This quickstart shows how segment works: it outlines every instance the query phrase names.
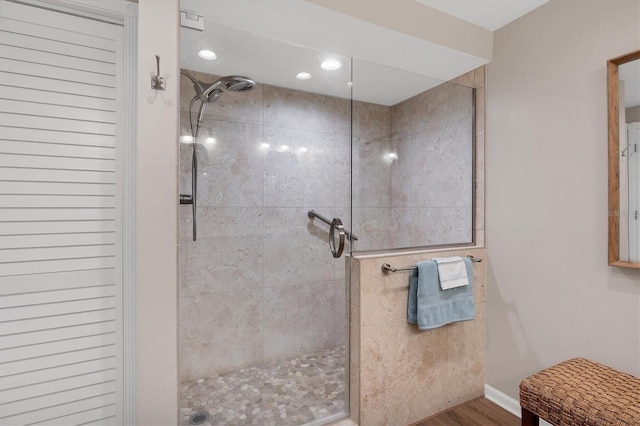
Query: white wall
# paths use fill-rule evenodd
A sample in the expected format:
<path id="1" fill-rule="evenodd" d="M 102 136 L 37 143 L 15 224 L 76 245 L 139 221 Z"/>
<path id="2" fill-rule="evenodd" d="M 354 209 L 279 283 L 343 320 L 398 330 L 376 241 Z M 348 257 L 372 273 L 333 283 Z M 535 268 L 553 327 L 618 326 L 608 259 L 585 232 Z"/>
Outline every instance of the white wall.
<path id="1" fill-rule="evenodd" d="M 177 421 L 177 346 L 176 339 L 177 247 L 177 152 L 179 105 L 178 28 L 178 0 L 139 0 L 138 78 L 137 197 L 137 353 L 138 425 L 175 425 Z M 167 78 L 167 92 L 158 92 L 150 89 L 150 76 L 156 72 L 155 54 L 161 55 L 161 74 Z"/>
<path id="2" fill-rule="evenodd" d="M 606 60 L 640 48 L 640 3 L 636 0 L 554 0 L 495 33 L 493 62 L 488 66 L 487 96 L 486 165 L 488 275 L 487 316 L 487 383 L 517 399 L 519 382 L 529 374 L 571 357 L 582 356 L 636 375 L 640 375 L 640 271 L 607 267 L 607 147 Z"/>

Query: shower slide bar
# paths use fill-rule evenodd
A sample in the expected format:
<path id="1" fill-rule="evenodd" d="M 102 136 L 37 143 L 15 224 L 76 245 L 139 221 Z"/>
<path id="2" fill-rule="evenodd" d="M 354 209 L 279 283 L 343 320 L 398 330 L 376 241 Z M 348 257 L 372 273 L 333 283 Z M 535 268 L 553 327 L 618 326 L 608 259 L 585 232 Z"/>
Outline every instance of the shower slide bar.
<path id="1" fill-rule="evenodd" d="M 384 263 L 381 268 L 384 273 L 396 272 L 409 271 L 416 269 L 416 267 L 415 266 L 402 268 L 397 268 L 391 267 L 389 263 Z M 477 263 L 482 262 L 482 259 L 476 258 L 472 255 L 468 255 L 467 258 L 469 258 L 472 262 Z"/>
<path id="2" fill-rule="evenodd" d="M 309 212 L 308 210 L 308 217 L 313 220 L 315 218 L 319 219 L 320 220 L 328 225 L 332 226 L 332 221 L 321 215 L 314 210 L 310 210 Z M 345 232 L 347 238 L 352 241 L 356 241 L 359 239 L 355 235 L 347 231 L 343 231 Z"/>

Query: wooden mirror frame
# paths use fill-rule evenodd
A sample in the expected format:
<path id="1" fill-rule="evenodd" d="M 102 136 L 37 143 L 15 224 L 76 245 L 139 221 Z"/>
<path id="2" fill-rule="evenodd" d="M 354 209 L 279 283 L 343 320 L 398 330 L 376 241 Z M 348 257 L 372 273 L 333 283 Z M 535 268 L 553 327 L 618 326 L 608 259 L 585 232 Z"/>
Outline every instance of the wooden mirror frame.
<path id="1" fill-rule="evenodd" d="M 620 197 L 619 188 L 620 184 L 619 139 L 619 80 L 618 69 L 620 65 L 640 59 L 640 50 L 609 60 L 607 64 L 608 108 L 608 185 L 609 189 L 608 218 L 608 265 L 640 269 L 640 262 L 633 262 L 621 260 L 619 256 L 620 238 L 619 234 L 620 218 Z"/>

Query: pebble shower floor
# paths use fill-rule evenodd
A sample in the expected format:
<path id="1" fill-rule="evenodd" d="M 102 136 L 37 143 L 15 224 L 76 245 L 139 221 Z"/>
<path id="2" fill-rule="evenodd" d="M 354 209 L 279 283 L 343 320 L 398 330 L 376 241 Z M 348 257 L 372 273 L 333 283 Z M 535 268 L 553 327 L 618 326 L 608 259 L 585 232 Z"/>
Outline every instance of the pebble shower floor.
<path id="1" fill-rule="evenodd" d="M 230 425 L 258 425 L 262 426 L 301 425 L 318 421 L 345 412 L 345 350 L 344 345 L 334 348 L 238 370 L 212 377 L 196 379 L 182 384 L 180 403 L 180 425 L 188 425 L 197 424 L 215 426 Z"/>

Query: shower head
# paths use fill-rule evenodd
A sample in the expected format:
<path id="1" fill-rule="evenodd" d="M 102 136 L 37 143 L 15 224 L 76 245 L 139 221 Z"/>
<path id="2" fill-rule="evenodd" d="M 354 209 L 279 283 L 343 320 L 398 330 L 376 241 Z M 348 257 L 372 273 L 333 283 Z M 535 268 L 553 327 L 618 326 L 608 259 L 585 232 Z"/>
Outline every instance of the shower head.
<path id="1" fill-rule="evenodd" d="M 223 93 L 222 88 L 228 91 L 235 92 L 245 91 L 253 89 L 256 85 L 255 81 L 243 76 L 236 76 L 232 75 L 219 78 L 219 79 L 209 85 L 204 91 L 201 96 L 202 100 L 206 99 L 206 102 L 213 102 L 220 98 Z"/>
<path id="2" fill-rule="evenodd" d="M 196 95 L 202 102 L 209 103 L 214 102 L 222 96 L 223 92 L 223 88 L 228 91 L 237 92 L 250 90 L 254 88 L 256 84 L 255 81 L 243 76 L 234 76 L 236 75 L 222 77 L 211 83 L 205 83 L 198 80 L 187 71 L 181 70 L 181 73 L 189 78 L 193 84 Z"/>
<path id="3" fill-rule="evenodd" d="M 235 92 L 242 91 L 246 91 L 255 88 L 256 82 L 246 77 L 232 75 L 234 76 L 229 76 L 223 77 L 218 81 L 221 81 L 223 86 L 226 90 Z"/>

